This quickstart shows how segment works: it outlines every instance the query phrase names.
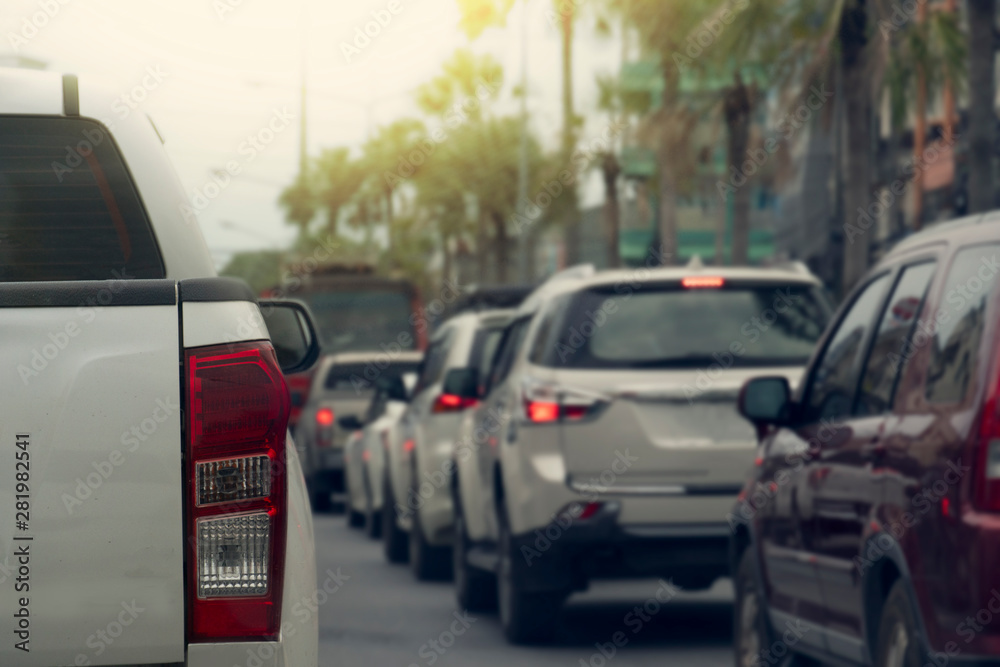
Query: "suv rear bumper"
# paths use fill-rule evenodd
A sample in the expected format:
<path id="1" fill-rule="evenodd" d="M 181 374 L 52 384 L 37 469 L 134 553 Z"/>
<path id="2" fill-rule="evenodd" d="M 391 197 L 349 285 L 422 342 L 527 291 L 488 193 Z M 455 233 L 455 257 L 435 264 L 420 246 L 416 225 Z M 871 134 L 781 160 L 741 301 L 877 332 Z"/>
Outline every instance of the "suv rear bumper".
<path id="1" fill-rule="evenodd" d="M 527 591 L 583 589 L 588 580 L 606 578 L 611 579 L 649 577 L 674 578 L 680 587 L 701 587 L 710 585 L 715 579 L 729 575 L 728 548 L 730 532 L 726 524 L 618 524 L 620 505 L 609 503 L 597 514 L 585 520 L 556 521 L 541 529 L 512 537 L 514 552 L 518 554 L 518 575 Z"/>

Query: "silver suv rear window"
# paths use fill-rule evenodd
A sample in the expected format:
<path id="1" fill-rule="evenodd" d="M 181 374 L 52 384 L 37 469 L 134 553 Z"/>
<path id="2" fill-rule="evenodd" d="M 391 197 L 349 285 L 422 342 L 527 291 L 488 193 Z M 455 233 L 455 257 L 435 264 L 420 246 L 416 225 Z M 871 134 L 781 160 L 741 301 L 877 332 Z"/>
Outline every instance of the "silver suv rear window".
<path id="1" fill-rule="evenodd" d="M 109 134 L 100 124 L 85 119 L 0 117 L 0 282 L 94 280 L 165 277 L 165 271 L 151 228 L 130 176 Z"/>
<path id="2" fill-rule="evenodd" d="M 539 341 L 536 349 L 546 350 L 539 362 L 545 366 L 571 368 L 697 368 L 716 363 L 736 367 L 805 365 L 830 316 L 829 303 L 819 288 L 803 284 L 726 284 L 721 287 L 688 289 L 676 284 L 643 284 L 583 290 L 571 299 L 560 322 L 555 322 L 548 332 L 549 340 Z"/>

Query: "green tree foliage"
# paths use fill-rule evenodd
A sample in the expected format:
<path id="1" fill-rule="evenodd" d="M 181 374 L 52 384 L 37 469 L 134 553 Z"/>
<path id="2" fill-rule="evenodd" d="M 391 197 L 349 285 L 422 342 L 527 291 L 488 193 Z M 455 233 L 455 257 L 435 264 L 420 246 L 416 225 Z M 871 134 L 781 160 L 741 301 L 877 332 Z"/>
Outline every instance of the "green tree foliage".
<path id="1" fill-rule="evenodd" d="M 265 289 L 279 284 L 284 252 L 275 250 L 265 250 L 235 253 L 225 267 L 220 271 L 220 275 L 243 279 L 258 294 Z"/>

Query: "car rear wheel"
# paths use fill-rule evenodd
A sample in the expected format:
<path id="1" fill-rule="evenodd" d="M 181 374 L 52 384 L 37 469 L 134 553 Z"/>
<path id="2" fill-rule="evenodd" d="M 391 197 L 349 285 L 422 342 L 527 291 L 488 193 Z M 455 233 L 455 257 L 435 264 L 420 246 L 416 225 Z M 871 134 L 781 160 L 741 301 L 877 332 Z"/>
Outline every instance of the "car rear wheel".
<path id="1" fill-rule="evenodd" d="M 484 612 L 495 611 L 497 607 L 497 584 L 495 574 L 470 566 L 467 559 L 470 546 L 470 542 L 467 534 L 462 514 L 456 502 L 455 531 L 455 543 L 453 547 L 453 564 L 454 578 L 457 600 L 460 608 L 473 612 Z"/>
<path id="2" fill-rule="evenodd" d="M 423 531 L 419 517 L 419 510 L 415 510 L 413 515 L 412 526 L 409 537 L 409 558 L 412 572 L 419 581 L 438 581 L 450 579 L 452 573 L 452 558 L 449 547 L 437 547 L 429 544 Z"/>
<path id="3" fill-rule="evenodd" d="M 920 667 L 927 662 L 920 640 L 918 625 L 907 595 L 903 580 L 898 580 L 891 589 L 882 612 L 879 628 L 877 651 L 878 660 L 877 664 L 884 667 Z"/>
<path id="4" fill-rule="evenodd" d="M 501 625 L 508 641 L 514 644 L 529 644 L 547 641 L 554 635 L 558 613 L 566 596 L 561 592 L 527 592 L 523 590 L 523 580 L 518 574 L 517 558 L 521 555 L 515 552 L 512 538 L 506 516 L 500 516 L 499 559 L 497 578 L 497 594 Z"/>
<path id="5" fill-rule="evenodd" d="M 409 554 L 408 535 L 398 527 L 395 514 L 396 501 L 393 494 L 391 481 L 387 472 L 384 479 L 383 506 L 381 516 L 384 553 L 388 563 L 406 563 Z"/>
<path id="6" fill-rule="evenodd" d="M 763 650 L 771 645 L 771 630 L 761 598 L 756 577 L 752 548 L 747 548 L 740 561 L 736 581 L 736 602 L 734 612 L 734 643 L 736 663 L 737 667 L 754 667 L 760 663 Z"/>
<path id="7" fill-rule="evenodd" d="M 740 561 L 735 579 L 734 637 L 735 663 L 739 667 L 757 667 L 775 656 L 774 648 L 775 644 L 774 635 L 767 614 L 765 601 L 760 592 L 756 575 L 756 566 L 752 548 L 747 548 Z M 803 667 L 814 664 L 806 658 L 793 653 L 785 646 L 784 657 L 776 664 L 780 667 Z"/>

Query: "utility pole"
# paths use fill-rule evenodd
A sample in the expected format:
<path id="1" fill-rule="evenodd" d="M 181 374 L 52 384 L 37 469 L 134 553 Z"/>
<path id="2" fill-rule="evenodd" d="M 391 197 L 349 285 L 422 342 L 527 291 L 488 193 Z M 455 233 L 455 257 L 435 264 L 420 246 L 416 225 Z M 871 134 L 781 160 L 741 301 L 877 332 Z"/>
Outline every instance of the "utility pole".
<path id="1" fill-rule="evenodd" d="M 574 9 L 570 3 L 559 3 L 562 32 L 563 125 L 561 153 L 565 168 L 570 168 L 570 163 L 575 144 L 575 117 L 573 105 L 572 68 L 572 56 Z M 568 186 L 569 205 L 567 209 L 564 231 L 566 264 L 571 265 L 579 263 L 581 258 L 581 224 L 576 193 L 577 183 L 575 182 Z"/>
<path id="2" fill-rule="evenodd" d="M 527 46 L 528 24 L 528 0 L 521 0 L 521 62 L 520 139 L 520 146 L 517 205 L 522 207 L 521 215 L 525 214 L 528 199 L 529 173 L 528 110 L 527 105 L 528 83 L 528 51 Z M 520 229 L 517 240 L 519 265 L 518 276 L 519 282 L 528 283 L 534 280 L 534 263 L 533 259 L 534 245 L 528 241 L 534 230 L 529 227 Z"/>
<path id="3" fill-rule="evenodd" d="M 307 174 L 308 166 L 307 143 L 307 64 L 308 42 L 307 0 L 302 0 L 300 15 L 300 136 L 299 159 L 299 177 L 304 180 Z"/>

